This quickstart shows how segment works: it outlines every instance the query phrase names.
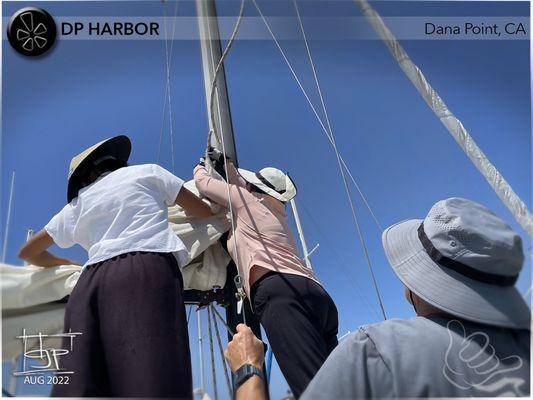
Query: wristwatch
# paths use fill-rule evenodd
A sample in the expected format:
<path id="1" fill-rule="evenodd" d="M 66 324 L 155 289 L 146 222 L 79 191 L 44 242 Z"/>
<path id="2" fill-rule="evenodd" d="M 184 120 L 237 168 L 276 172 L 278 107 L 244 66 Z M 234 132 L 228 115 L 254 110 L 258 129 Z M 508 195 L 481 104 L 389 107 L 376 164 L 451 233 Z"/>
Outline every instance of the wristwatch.
<path id="1" fill-rule="evenodd" d="M 254 375 L 259 376 L 263 381 L 264 375 L 262 370 L 250 364 L 244 364 L 235 372 L 233 381 L 234 385 L 234 391 L 238 388 L 246 381 Z"/>

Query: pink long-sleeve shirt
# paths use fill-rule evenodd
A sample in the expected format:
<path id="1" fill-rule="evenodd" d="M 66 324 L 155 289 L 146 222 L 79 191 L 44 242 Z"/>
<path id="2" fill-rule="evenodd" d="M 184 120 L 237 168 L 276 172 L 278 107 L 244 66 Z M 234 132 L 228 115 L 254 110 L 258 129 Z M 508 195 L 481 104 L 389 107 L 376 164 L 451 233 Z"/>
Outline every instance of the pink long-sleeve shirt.
<path id="1" fill-rule="evenodd" d="M 229 199 L 227 183 L 211 177 L 203 166 L 197 166 L 194 171 L 195 184 L 200 193 L 223 207 L 229 208 L 229 200 L 233 209 L 235 232 L 235 242 L 231 231 L 228 238 L 228 250 L 238 266 L 243 282 L 244 289 L 250 299 L 250 288 L 256 280 L 270 271 L 303 276 L 313 280 L 319 283 L 312 271 L 306 267 L 299 255 L 294 237 L 288 224 L 284 204 L 268 195 L 251 192 L 246 189 L 246 182 L 238 173 L 232 163 L 228 163 L 229 190 Z"/>

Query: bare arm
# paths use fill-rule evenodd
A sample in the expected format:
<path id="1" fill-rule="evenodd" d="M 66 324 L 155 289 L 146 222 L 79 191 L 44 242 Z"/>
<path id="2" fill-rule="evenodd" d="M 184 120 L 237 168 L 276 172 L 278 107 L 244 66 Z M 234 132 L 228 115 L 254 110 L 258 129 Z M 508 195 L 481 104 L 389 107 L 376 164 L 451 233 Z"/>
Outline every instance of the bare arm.
<path id="1" fill-rule="evenodd" d="M 251 399 L 258 400 L 266 400 L 265 390 L 265 386 L 263 380 L 256 375 L 254 375 L 245 381 L 237 390 L 235 400 L 247 400 Z"/>
<path id="2" fill-rule="evenodd" d="M 243 324 L 237 325 L 237 332 L 228 346 L 224 354 L 231 368 L 234 373 L 242 366 L 246 364 L 250 364 L 260 369 L 263 367 L 264 359 L 264 349 L 263 344 L 253 333 L 250 328 Z M 264 383 L 262 379 L 256 375 L 248 379 L 237 389 L 236 396 L 236 400 L 246 400 L 250 399 L 259 400 L 266 400 L 266 391 Z"/>
<path id="3" fill-rule="evenodd" d="M 182 207 L 187 213 L 199 218 L 205 218 L 209 217 L 213 215 L 208 205 L 203 202 L 203 201 L 190 191 L 183 186 L 177 195 L 175 203 Z"/>
<path id="4" fill-rule="evenodd" d="M 51 237 L 43 228 L 27 242 L 22 246 L 18 254 L 19 258 L 33 265 L 44 267 L 50 267 L 62 265 L 82 265 L 77 262 L 56 256 L 46 250 L 55 243 Z"/>

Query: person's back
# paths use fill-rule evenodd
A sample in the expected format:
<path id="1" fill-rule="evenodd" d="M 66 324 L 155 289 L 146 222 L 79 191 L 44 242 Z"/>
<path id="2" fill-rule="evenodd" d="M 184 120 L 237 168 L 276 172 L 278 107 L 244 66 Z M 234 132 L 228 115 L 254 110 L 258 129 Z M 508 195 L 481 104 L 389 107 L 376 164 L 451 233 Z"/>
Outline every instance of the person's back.
<path id="1" fill-rule="evenodd" d="M 185 246 L 169 226 L 167 206 L 177 204 L 192 216 L 203 218 L 211 215 L 209 207 L 183 186 L 183 180 L 155 164 L 127 166 L 131 150 L 131 141 L 127 136 L 121 135 L 97 143 L 74 157 L 70 163 L 67 186 L 67 204 L 51 219 L 49 223 L 22 246 L 18 256 L 32 265 L 44 267 L 54 267 L 74 263 L 47 251 L 54 244 L 67 249 L 78 243 L 88 251 L 89 258 L 69 297 L 65 313 L 64 332 L 82 332 L 77 339 L 77 345 L 55 362 L 51 368 L 71 371 L 69 385 L 55 384 L 52 391 L 52 397 L 145 397 L 192 398 L 192 378 L 185 306 L 182 294 L 183 285 L 178 256 L 186 252 Z M 64 337 L 63 348 L 72 347 L 71 338 Z"/>
<path id="2" fill-rule="evenodd" d="M 176 193 L 169 193 L 161 178 L 169 174 L 157 164 L 144 164 L 124 167 L 107 174 L 92 184 L 80 190 L 78 197 L 64 207 L 62 218 L 67 219 L 73 233 L 68 238 L 84 247 L 89 252 L 89 259 L 86 264 L 93 264 L 132 248 L 138 251 L 147 251 L 172 252 L 177 246 L 181 249 L 180 253 L 185 254 L 184 246 L 171 231 L 168 223 L 167 206 L 171 204 L 176 197 Z"/>
<path id="3" fill-rule="evenodd" d="M 217 162 L 227 175 L 229 185 L 210 176 L 204 165 L 198 165 L 194 171 L 195 182 L 199 192 L 222 206 L 231 207 L 234 220 L 234 228 L 228 238 L 228 249 L 238 268 L 245 291 L 256 316 L 267 334 L 270 346 L 293 394 L 298 398 L 337 343 L 338 315 L 334 302 L 318 281 L 313 272 L 298 255 L 297 247 L 288 223 L 284 205 L 296 196 L 296 187 L 289 176 L 280 170 L 271 167 L 255 172 L 235 168 L 231 162 L 224 162 L 222 154 L 217 155 L 213 152 Z"/>
<path id="4" fill-rule="evenodd" d="M 382 236 L 383 246 L 391 267 L 404 285 L 406 299 L 413 307 L 418 317 L 407 320 L 390 320 L 363 327 L 343 341 L 331 355 L 313 380 L 304 394 L 303 399 L 335 398 L 340 399 L 364 398 L 529 396 L 531 312 L 515 285 L 523 265 L 524 258 L 521 238 L 508 224 L 482 205 L 463 198 L 452 198 L 436 202 L 424 220 L 412 219 L 395 224 L 385 230 Z"/>
<path id="5" fill-rule="evenodd" d="M 338 399 L 372 398 L 433 397 L 461 397 L 528 396 L 530 392 L 529 378 L 530 374 L 530 331 L 500 328 L 442 316 L 414 317 L 408 320 L 394 319 L 371 325 L 365 325 L 342 341 L 326 362 L 308 388 L 305 399 L 333 398 Z"/>

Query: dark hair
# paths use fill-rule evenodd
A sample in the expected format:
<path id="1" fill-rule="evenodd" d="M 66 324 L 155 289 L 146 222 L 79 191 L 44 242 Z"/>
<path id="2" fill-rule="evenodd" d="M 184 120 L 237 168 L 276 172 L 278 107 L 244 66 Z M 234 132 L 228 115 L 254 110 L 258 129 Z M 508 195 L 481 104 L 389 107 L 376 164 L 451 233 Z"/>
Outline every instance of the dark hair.
<path id="1" fill-rule="evenodd" d="M 112 172 L 128 165 L 126 161 L 120 160 L 114 157 L 110 156 L 106 156 L 93 161 L 85 168 L 80 179 L 82 183 L 81 182 L 80 190 L 85 187 L 93 183 L 105 173 Z"/>
<path id="2" fill-rule="evenodd" d="M 248 182 L 250 186 L 250 189 L 251 191 L 259 194 L 268 195 L 268 194 L 253 184 Z"/>
<path id="3" fill-rule="evenodd" d="M 250 190 L 253 192 L 260 194 L 269 196 L 275 199 L 283 204 L 287 203 L 274 197 L 265 192 L 253 184 L 248 182 L 248 183 L 250 186 Z"/>

